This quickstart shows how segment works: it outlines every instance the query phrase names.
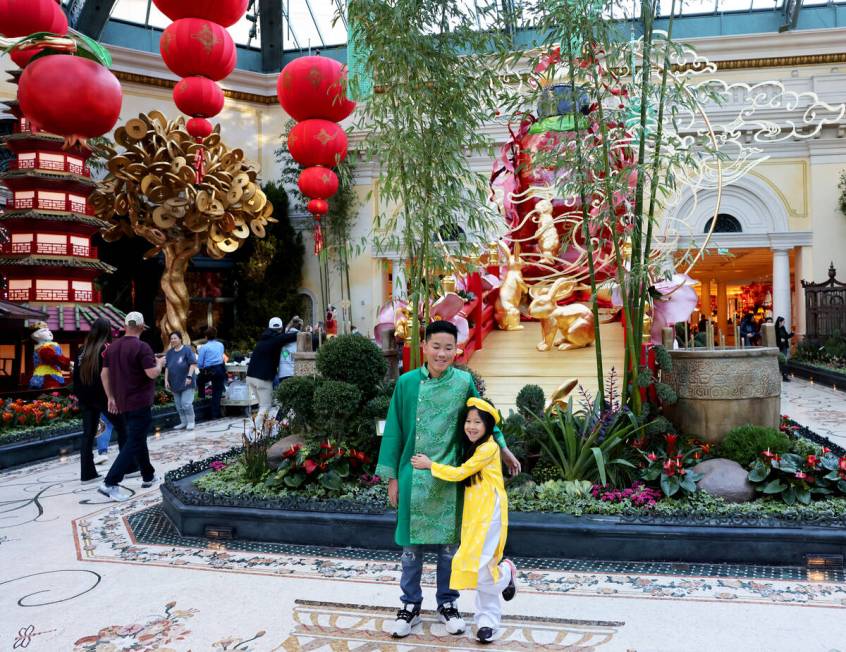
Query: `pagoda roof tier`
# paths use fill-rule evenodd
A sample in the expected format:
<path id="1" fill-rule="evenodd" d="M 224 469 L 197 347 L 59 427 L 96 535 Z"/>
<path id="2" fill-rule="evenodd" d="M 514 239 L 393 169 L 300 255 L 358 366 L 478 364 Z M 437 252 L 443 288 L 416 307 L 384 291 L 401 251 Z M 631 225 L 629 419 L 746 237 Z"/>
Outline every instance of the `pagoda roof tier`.
<path id="1" fill-rule="evenodd" d="M 24 305 L 0 300 L 0 319 L 17 320 L 43 320 L 48 316 L 46 312 L 38 309 L 28 307 Z"/>
<path id="2" fill-rule="evenodd" d="M 34 220 L 48 222 L 73 223 L 92 227 L 96 230 L 108 227 L 109 223 L 98 218 L 74 212 L 57 212 L 53 213 L 34 210 L 13 210 L 0 213 L 0 222 L 25 225 Z"/>
<path id="3" fill-rule="evenodd" d="M 47 314 L 46 322 L 51 331 L 55 333 L 70 332 L 90 332 L 93 322 L 98 318 L 103 318 L 107 320 L 114 330 L 120 330 L 124 328 L 125 314 L 120 310 L 111 304 L 78 304 L 52 305 L 30 303 L 26 304 L 29 308 L 39 310 Z"/>
<path id="4" fill-rule="evenodd" d="M 57 190 L 61 188 L 69 190 L 80 189 L 91 192 L 97 186 L 97 182 L 88 177 L 68 172 L 49 171 L 26 168 L 27 169 L 10 170 L 0 173 L 0 178 L 12 191 L 29 190 Z"/>
<path id="5" fill-rule="evenodd" d="M 95 259 L 72 256 L 54 256 L 34 254 L 26 254 L 24 255 L 0 255 L 0 265 L 35 267 L 66 267 L 111 273 L 117 268 Z"/>
<path id="6" fill-rule="evenodd" d="M 64 137 L 44 132 L 37 132 L 25 131 L 5 135 L 0 138 L 0 142 L 11 149 L 15 146 L 20 147 L 19 143 L 32 143 L 30 147 L 40 148 L 46 151 L 63 151 L 64 141 Z"/>

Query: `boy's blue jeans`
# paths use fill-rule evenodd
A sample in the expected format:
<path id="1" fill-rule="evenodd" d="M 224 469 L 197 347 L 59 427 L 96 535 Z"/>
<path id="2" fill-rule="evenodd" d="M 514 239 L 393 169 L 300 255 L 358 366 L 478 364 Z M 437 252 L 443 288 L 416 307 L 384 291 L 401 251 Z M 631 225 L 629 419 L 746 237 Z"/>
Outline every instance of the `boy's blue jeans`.
<path id="1" fill-rule="evenodd" d="M 436 599 L 439 607 L 447 602 L 455 602 L 459 596 L 459 592 L 450 588 L 451 564 L 458 547 L 457 543 L 450 545 L 419 545 L 404 547 L 401 558 L 402 570 L 400 585 L 402 592 L 401 600 L 403 603 L 419 605 L 423 600 L 421 585 L 421 580 L 423 564 L 423 555 L 426 550 L 437 552 L 437 582 Z"/>

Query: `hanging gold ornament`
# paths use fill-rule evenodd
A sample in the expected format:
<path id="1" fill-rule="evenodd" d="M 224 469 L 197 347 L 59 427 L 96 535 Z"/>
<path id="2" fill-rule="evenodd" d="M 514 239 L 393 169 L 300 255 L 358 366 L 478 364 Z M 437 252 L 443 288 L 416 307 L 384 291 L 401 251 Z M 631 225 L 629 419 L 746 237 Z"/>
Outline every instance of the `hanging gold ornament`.
<path id="1" fill-rule="evenodd" d="M 256 237 L 265 237 L 267 223 L 277 221 L 272 217 L 273 207 L 257 183 L 258 167 L 245 161 L 242 149 L 230 149 L 220 140 L 219 125 L 206 139 L 196 140 L 185 131 L 184 117 L 170 122 L 157 110 L 128 121 L 114 132 L 115 142 L 125 148 L 120 154 L 110 147 L 105 148 L 109 173 L 90 196 L 90 202 L 98 217 L 111 223 L 102 234 L 109 243 L 124 236 L 139 235 L 155 246 L 144 254 L 146 259 L 164 252 L 165 264 L 161 284 L 167 310 L 158 325 L 166 342 L 171 331 L 186 333 L 189 297 L 185 276 L 190 259 L 204 248 L 210 257 L 219 259 L 241 247 L 251 233 Z"/>

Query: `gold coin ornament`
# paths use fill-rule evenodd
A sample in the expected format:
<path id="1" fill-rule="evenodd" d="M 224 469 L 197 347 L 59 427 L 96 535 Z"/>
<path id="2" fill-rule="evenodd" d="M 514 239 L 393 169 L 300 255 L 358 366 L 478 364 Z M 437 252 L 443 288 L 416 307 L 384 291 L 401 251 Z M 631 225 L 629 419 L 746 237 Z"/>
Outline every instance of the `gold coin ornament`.
<path id="1" fill-rule="evenodd" d="M 189 293 L 185 283 L 185 276 L 190 258 L 204 249 L 209 256 L 219 259 L 241 247 L 249 236 L 265 237 L 267 223 L 273 222 L 271 204 L 257 184 L 259 166 L 246 160 L 242 148 L 229 148 L 221 139 L 219 125 L 206 138 L 195 140 L 187 133 L 183 116 L 169 122 L 159 110 L 129 120 L 114 132 L 115 141 L 122 153 L 108 147 L 101 148 L 108 158 L 108 174 L 91 195 L 89 201 L 97 216 L 110 224 L 103 231 L 103 237 L 110 242 L 125 236 L 138 235 L 149 241 L 153 247 L 145 253 L 145 258 L 163 254 L 166 261 L 161 283 L 166 302 L 166 313 L 158 325 L 165 339 L 171 331 L 186 332 Z"/>

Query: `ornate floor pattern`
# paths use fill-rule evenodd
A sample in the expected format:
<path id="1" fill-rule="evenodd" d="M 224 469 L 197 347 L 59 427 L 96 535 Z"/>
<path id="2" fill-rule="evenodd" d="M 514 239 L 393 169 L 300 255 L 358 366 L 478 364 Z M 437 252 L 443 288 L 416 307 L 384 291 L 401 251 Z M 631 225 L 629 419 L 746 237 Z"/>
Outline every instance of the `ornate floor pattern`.
<path id="1" fill-rule="evenodd" d="M 0 650 L 36 652 L 297 652 L 422 652 L 481 649 L 469 638 L 449 637 L 430 614 L 409 638 L 396 642 L 384 633 L 397 603 L 400 568 L 396 551 L 367 551 L 233 541 L 227 543 L 180 537 L 161 513 L 159 489 L 143 490 L 137 477 L 123 483 L 134 494 L 126 504 L 105 503 L 93 485 L 80 486 L 78 456 L 74 455 L 0 473 Z M 544 559 L 518 560 L 520 588 L 517 598 L 505 606 L 503 635 L 490 650 L 598 650 L 602 652 L 658 652 L 727 650 L 781 652 L 846 650 L 846 584 L 842 575 L 809 577 L 802 568 L 592 562 Z M 236 419 L 205 424 L 193 433 L 165 432 L 150 438 L 151 457 L 160 474 L 189 461 L 227 450 L 239 442 L 243 421 Z M 834 433 L 844 426 L 830 411 L 840 409 L 828 394 L 807 386 L 799 388 L 792 416 L 826 402 L 825 427 Z M 424 571 L 424 608 L 433 608 L 434 569 L 429 564 Z M 459 604 L 466 618 L 472 618 L 473 592 L 465 592 Z"/>

